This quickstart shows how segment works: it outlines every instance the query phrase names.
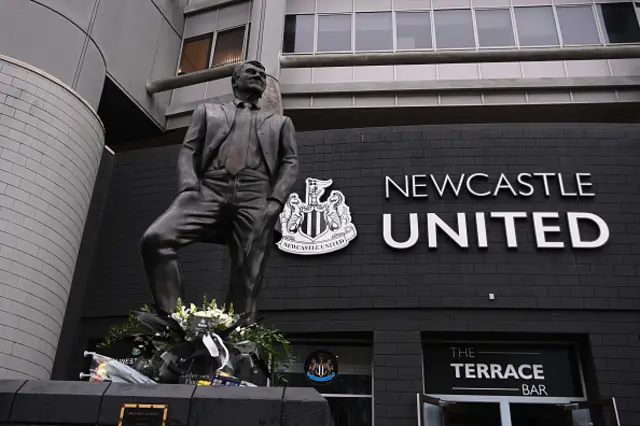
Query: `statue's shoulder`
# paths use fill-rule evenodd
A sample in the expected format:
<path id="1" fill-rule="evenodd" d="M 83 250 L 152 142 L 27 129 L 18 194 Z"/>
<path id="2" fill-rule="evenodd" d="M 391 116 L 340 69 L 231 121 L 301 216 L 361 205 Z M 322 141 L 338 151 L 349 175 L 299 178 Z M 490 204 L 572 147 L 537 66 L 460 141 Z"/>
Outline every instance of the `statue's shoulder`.
<path id="1" fill-rule="evenodd" d="M 273 125 L 280 126 L 284 125 L 285 122 L 290 119 L 288 116 L 281 114 L 270 112 L 268 113 L 264 113 L 265 119 L 268 119 Z"/>
<path id="2" fill-rule="evenodd" d="M 205 102 L 201 104 L 204 109 L 208 112 L 211 113 L 215 113 L 223 111 L 223 108 L 227 108 L 230 104 L 231 103 L 219 103 L 209 102 Z"/>
<path id="3" fill-rule="evenodd" d="M 197 108 L 201 110 L 201 114 L 209 118 L 208 119 L 220 117 L 224 117 L 226 114 L 226 110 L 228 110 L 229 104 L 227 103 L 222 103 L 204 102 L 199 104 Z"/>

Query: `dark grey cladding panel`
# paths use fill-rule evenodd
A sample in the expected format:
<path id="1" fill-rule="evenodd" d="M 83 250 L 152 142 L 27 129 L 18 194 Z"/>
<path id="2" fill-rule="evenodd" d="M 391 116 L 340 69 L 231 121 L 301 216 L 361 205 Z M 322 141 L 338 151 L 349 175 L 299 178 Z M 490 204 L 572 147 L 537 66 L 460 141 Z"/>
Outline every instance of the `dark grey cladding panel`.
<path id="1" fill-rule="evenodd" d="M 18 390 L 25 384 L 26 380 L 0 380 L 0 423 L 4 423 L 8 421 L 11 408 L 13 404 L 15 395 Z"/>
<path id="2" fill-rule="evenodd" d="M 481 308 L 486 309 L 610 309 L 627 310 L 640 308 L 640 287 L 636 285 L 640 261 L 640 193 L 637 188 L 640 183 L 640 125 L 546 123 L 428 126 L 350 129 L 298 133 L 301 172 L 294 191 L 304 198 L 305 178 L 333 179 L 333 188 L 344 193 L 358 235 L 345 249 L 322 256 L 300 256 L 285 254 L 273 246 L 264 279 L 259 309 L 266 314 L 286 310 L 297 316 L 304 310 L 383 309 Z M 123 316 L 151 300 L 140 256 L 139 240 L 147 227 L 169 206 L 177 194 L 176 169 L 178 145 L 120 153 L 113 171 L 85 306 L 85 317 Z M 461 174 L 488 173 L 494 181 L 503 172 L 514 182 L 518 173 L 559 172 L 568 180 L 576 173 L 591 173 L 595 198 L 561 197 L 556 184 L 548 198 L 538 185 L 533 197 L 513 196 L 506 190 L 494 197 L 473 197 L 463 188 L 458 198 L 448 192 L 441 198 L 429 182 L 429 198 L 406 198 L 392 188 L 390 200 L 385 199 L 384 175 L 404 183 L 404 175 L 434 174 L 440 182 L 447 173 L 456 183 Z M 180 251 L 187 300 L 198 303 L 205 292 L 210 299 L 224 299 L 228 274 L 228 261 L 225 247 L 197 243 Z M 597 250 L 571 249 L 565 212 L 595 213 L 608 223 L 611 233 L 608 244 Z M 488 249 L 478 248 L 474 212 L 527 211 L 529 218 L 516 224 L 518 249 L 507 248 L 504 228 L 498 220 L 487 218 Z M 437 248 L 429 248 L 426 213 L 434 213 L 453 226 L 458 212 L 467 213 L 470 247 L 462 249 L 440 232 Z M 530 212 L 561 212 L 560 233 L 551 236 L 565 243 L 565 249 L 537 249 Z M 383 213 L 392 213 L 394 238 L 402 240 L 408 236 L 408 214 L 412 211 L 419 214 L 419 237 L 416 246 L 406 250 L 393 250 L 384 243 L 382 230 Z M 584 226 L 585 238 L 593 230 Z M 489 300 L 488 293 L 495 293 L 495 300 Z"/>
<path id="3" fill-rule="evenodd" d="M 280 426 L 282 417 L 282 401 L 284 388 L 265 388 L 259 387 L 253 388 L 211 387 L 197 387 L 192 399 L 192 403 L 189 426 L 208 426 L 218 423 L 227 426 Z"/>
<path id="4" fill-rule="evenodd" d="M 49 424 L 97 424 L 102 397 L 109 386 L 107 383 L 72 382 L 56 381 L 27 381 L 16 394 L 10 417 L 11 422 L 20 423 Z"/>
<path id="5" fill-rule="evenodd" d="M 331 413 L 327 401 L 314 388 L 285 388 L 283 400 L 283 411 L 282 426 L 297 426 L 301 425 L 308 426 L 328 426 L 332 424 Z"/>
<path id="6" fill-rule="evenodd" d="M 166 426 L 187 426 L 189 419 L 189 414 L 191 399 L 196 387 L 195 385 L 184 385 L 170 384 L 158 385 L 113 383 L 104 395 L 99 416 L 99 425 L 117 425 L 119 421 L 119 417 L 122 405 L 126 403 L 143 404 L 167 404 L 170 408 L 167 414 L 167 421 Z"/>

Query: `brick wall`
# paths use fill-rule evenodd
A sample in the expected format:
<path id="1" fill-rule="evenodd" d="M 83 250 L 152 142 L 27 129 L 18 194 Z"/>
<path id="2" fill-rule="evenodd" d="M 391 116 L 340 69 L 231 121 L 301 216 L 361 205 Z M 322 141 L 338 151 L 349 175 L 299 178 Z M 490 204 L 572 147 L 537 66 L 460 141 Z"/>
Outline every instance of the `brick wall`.
<path id="1" fill-rule="evenodd" d="M 0 378 L 25 378 L 46 379 L 50 376 L 91 195 L 102 151 L 104 131 L 96 113 L 73 92 L 55 79 L 19 62 L 0 56 Z"/>
<path id="2" fill-rule="evenodd" d="M 570 333 L 588 336 L 595 379 L 593 396 L 617 396 L 625 425 L 640 424 L 640 412 L 633 402 L 640 394 L 640 381 L 637 376 L 640 326 L 640 291 L 638 286 L 640 183 L 638 171 L 640 126 L 569 124 L 492 125 L 377 128 L 299 133 L 301 172 L 295 191 L 304 197 L 304 177 L 333 178 L 334 188 L 344 193 L 359 235 L 345 250 L 322 256 L 291 256 L 274 249 L 265 279 L 260 308 L 274 324 L 288 332 L 374 331 L 375 419 L 382 424 L 410 424 L 415 421 L 415 393 L 422 391 L 417 374 L 420 331 L 478 332 L 503 333 L 527 333 L 540 339 L 540 333 Z M 139 253 L 139 239 L 146 228 L 170 203 L 176 192 L 175 170 L 177 145 L 117 154 L 85 310 L 86 324 L 105 322 L 102 318 L 127 315 L 128 310 L 150 301 Z M 488 222 L 488 249 L 477 249 L 474 228 L 470 227 L 471 248 L 463 249 L 441 236 L 438 249 L 428 249 L 424 212 L 435 212 L 451 224 L 457 212 L 489 212 L 494 211 L 554 212 L 578 211 L 597 214 L 606 221 L 611 233 L 608 243 L 598 250 L 537 249 L 531 220 L 517 224 L 518 249 L 507 249 L 503 229 Z M 542 172 L 591 173 L 595 198 L 561 198 L 556 191 L 546 198 L 538 186 L 534 197 L 518 198 L 502 194 L 496 198 L 452 197 L 411 200 L 396 196 L 387 201 L 384 196 L 384 175 L 399 177 L 408 174 L 460 175 L 478 172 L 492 175 Z M 210 297 L 224 298 L 227 260 L 224 248 L 196 244 L 181 253 L 188 299 L 197 301 L 204 291 Z M 393 227 L 398 239 L 407 234 L 400 216 L 412 212 L 420 213 L 420 236 L 417 244 L 409 250 L 393 250 L 384 244 L 382 234 L 382 213 L 394 213 L 399 220 Z M 570 242 L 565 221 L 559 221 L 562 231 L 556 240 Z"/>
<path id="3" fill-rule="evenodd" d="M 335 188 L 344 193 L 359 235 L 346 249 L 323 257 L 286 255 L 274 249 L 266 276 L 261 305 L 262 310 L 359 308 L 486 307 L 564 309 L 635 309 L 640 307 L 640 289 L 636 284 L 640 257 L 638 213 L 640 209 L 640 147 L 637 143 L 640 127 L 628 126 L 549 125 L 487 126 L 374 129 L 300 133 L 299 138 L 302 168 L 296 191 L 304 197 L 304 177 L 333 178 Z M 177 146 L 117 154 L 99 253 L 103 261 L 94 269 L 93 296 L 88 301 L 88 315 L 124 314 L 129 308 L 150 300 L 140 262 L 138 241 L 147 226 L 167 207 L 176 193 L 175 170 Z M 582 211 L 597 214 L 606 221 L 612 234 L 606 247 L 593 250 L 537 250 L 530 218 L 517 225 L 518 249 L 507 249 L 503 228 L 489 222 L 488 249 L 474 248 L 474 227 L 469 228 L 471 248 L 463 250 L 441 235 L 438 249 L 428 249 L 424 213 L 433 211 L 452 224 L 456 212 L 545 211 L 557 212 Z M 497 198 L 473 198 L 465 194 L 457 198 L 408 200 L 394 195 L 388 202 L 384 196 L 384 176 L 427 173 L 456 175 L 477 172 L 516 175 L 522 172 L 592 173 L 594 198 L 560 198 L 555 190 L 548 199 L 538 188 L 533 198 L 515 198 L 503 193 Z M 183 251 L 185 277 L 192 297 L 208 289 L 211 296 L 222 297 L 226 278 L 226 255 L 223 248 L 196 245 Z M 409 211 L 420 213 L 420 239 L 410 250 L 393 250 L 384 244 L 382 236 L 382 213 L 395 213 L 394 236 L 401 240 Z M 561 222 L 560 241 L 569 242 L 566 223 Z M 486 296 L 492 292 L 497 296 L 493 302 Z"/>

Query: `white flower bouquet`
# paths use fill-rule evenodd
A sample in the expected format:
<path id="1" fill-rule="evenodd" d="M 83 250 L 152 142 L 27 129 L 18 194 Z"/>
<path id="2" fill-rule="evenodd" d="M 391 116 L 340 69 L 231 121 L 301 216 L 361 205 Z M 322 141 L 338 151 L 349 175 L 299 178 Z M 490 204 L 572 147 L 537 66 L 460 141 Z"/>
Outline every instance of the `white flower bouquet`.
<path id="1" fill-rule="evenodd" d="M 248 315 L 235 313 L 232 307 L 218 306 L 215 300 L 208 302 L 205 297 L 202 306 L 191 303 L 187 307 L 180 299 L 176 308 L 168 317 L 153 313 L 150 307 L 146 306 L 140 311 L 132 312 L 127 323 L 112 327 L 100 347 L 107 347 L 124 339 L 132 339 L 134 343 L 132 354 L 138 358 L 132 367 L 157 383 L 193 383 L 226 386 L 239 385 L 253 386 L 234 377 L 243 366 L 261 370 L 267 378 L 272 376 L 267 364 L 286 364 L 291 358 L 290 344 L 279 331 L 263 326 L 260 321 L 248 321 Z"/>

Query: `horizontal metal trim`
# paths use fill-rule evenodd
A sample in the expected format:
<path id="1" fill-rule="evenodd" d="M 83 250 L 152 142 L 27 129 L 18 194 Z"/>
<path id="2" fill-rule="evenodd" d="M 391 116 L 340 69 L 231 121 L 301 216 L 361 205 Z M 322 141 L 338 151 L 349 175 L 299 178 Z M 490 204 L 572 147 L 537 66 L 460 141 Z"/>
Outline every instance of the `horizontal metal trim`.
<path id="1" fill-rule="evenodd" d="M 146 89 L 149 94 L 151 94 L 194 85 L 211 81 L 228 77 L 232 75 L 235 68 L 238 64 L 228 64 L 230 65 L 219 66 L 178 76 L 168 78 L 160 80 L 151 81 L 147 81 L 146 85 Z"/>
<path id="2" fill-rule="evenodd" d="M 283 84 L 280 88 L 282 97 L 293 96 L 333 95 L 348 94 L 352 95 L 378 93 L 417 92 L 502 92 L 520 90 L 534 90 L 601 89 L 640 88 L 640 76 L 620 76 L 616 77 L 584 77 L 562 78 L 521 79 L 452 80 L 366 82 L 307 84 Z M 166 117 L 171 117 L 191 113 L 200 103 L 220 103 L 229 101 L 233 99 L 233 95 L 228 94 L 221 96 L 208 98 L 201 100 L 169 106 L 166 110 Z"/>
<path id="3" fill-rule="evenodd" d="M 558 61 L 569 60 L 592 60 L 640 58 L 640 45 L 620 45 L 616 46 L 600 46 L 549 48 L 538 48 L 514 50 L 442 51 L 403 52 L 348 54 L 297 55 L 281 56 L 280 61 L 281 68 L 309 68 L 332 67 L 396 65 L 437 64 L 468 63 Z M 233 64 L 200 71 L 180 76 L 171 77 L 166 79 L 146 82 L 146 91 L 151 94 L 210 81 L 230 76 L 233 71 Z"/>
<path id="4" fill-rule="evenodd" d="M 184 10 L 184 15 L 186 16 L 190 15 L 204 12 L 209 10 L 236 3 L 248 2 L 250 0 L 205 0 L 186 6 Z"/>
<path id="5" fill-rule="evenodd" d="M 458 91 L 502 91 L 536 89 L 580 89 L 640 87 L 640 76 L 618 76 L 616 77 L 582 77 L 560 78 L 522 79 L 489 79 L 459 80 L 439 80 L 364 82 L 308 84 L 282 84 L 281 89 L 282 96 L 305 95 L 358 94 L 366 93 L 405 92 L 435 92 Z"/>
<path id="6" fill-rule="evenodd" d="M 359 53 L 300 55 L 291 55 L 281 56 L 280 61 L 281 68 L 308 68 L 331 67 L 399 65 L 470 63 L 550 61 L 618 59 L 640 58 L 640 45 L 619 45 L 615 46 L 595 46 L 550 48 L 495 49 L 487 50 L 431 51 L 419 51 L 376 53 Z"/>

